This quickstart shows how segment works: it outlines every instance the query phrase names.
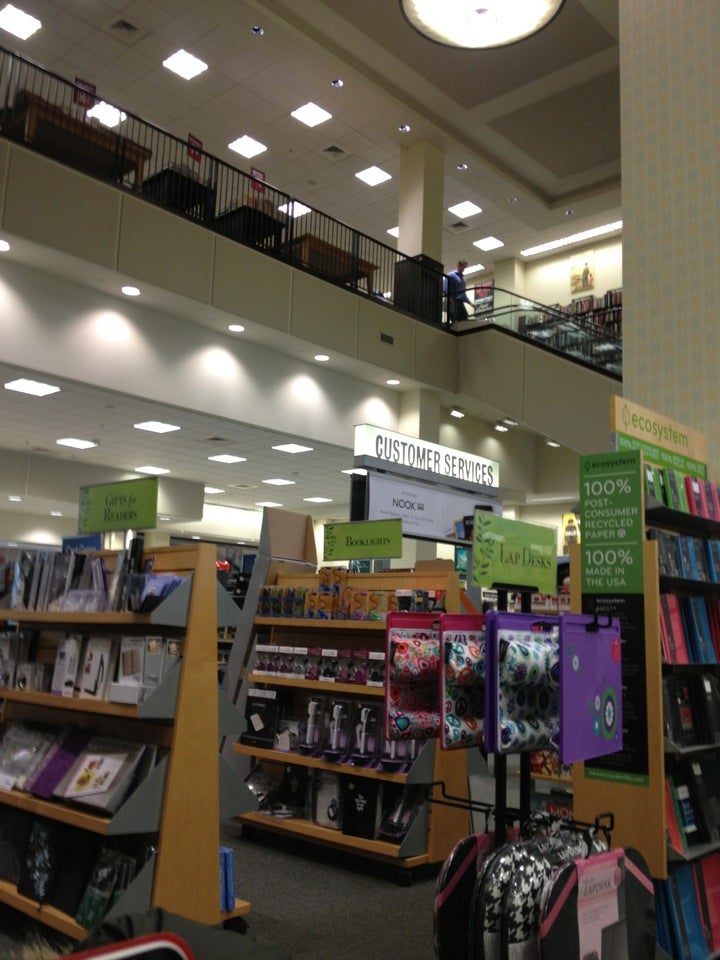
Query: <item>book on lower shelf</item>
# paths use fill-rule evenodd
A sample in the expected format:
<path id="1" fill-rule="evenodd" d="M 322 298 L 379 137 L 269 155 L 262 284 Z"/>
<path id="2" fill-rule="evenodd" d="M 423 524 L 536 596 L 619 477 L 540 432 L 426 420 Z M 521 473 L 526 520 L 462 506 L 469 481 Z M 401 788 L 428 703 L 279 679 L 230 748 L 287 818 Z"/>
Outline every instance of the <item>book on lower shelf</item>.
<path id="1" fill-rule="evenodd" d="M 84 648 L 81 664 L 78 671 L 78 696 L 82 698 L 101 700 L 107 699 L 107 695 L 111 681 L 114 676 L 118 657 L 119 645 L 116 639 L 108 637 L 91 636 L 87 638 Z"/>
<path id="2" fill-rule="evenodd" d="M 52 799 L 55 790 L 86 747 L 91 735 L 89 731 L 74 725 L 67 725 L 60 730 L 39 764 L 25 782 L 25 790 L 44 799 Z"/>
<path id="3" fill-rule="evenodd" d="M 32 821 L 17 885 L 18 892 L 39 903 L 45 903 L 52 891 L 63 861 L 70 854 L 69 843 L 71 832 L 68 825 L 38 815 Z"/>
<path id="4" fill-rule="evenodd" d="M 136 770 L 141 761 L 146 745 L 138 742 L 99 736 L 94 735 L 54 792 L 55 797 L 94 807 L 106 813 L 114 813 L 121 804 L 131 785 Z"/>

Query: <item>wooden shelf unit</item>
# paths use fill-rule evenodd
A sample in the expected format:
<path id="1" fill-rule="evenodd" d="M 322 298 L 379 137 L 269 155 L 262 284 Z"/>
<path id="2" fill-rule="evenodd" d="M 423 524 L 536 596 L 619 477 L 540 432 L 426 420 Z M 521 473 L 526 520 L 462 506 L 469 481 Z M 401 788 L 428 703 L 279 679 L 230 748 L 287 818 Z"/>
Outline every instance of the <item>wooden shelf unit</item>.
<path id="1" fill-rule="evenodd" d="M 152 863 L 142 868 L 127 893 L 135 911 L 140 903 L 165 909 L 202 923 L 215 924 L 249 912 L 251 904 L 238 900 L 234 911 L 221 914 L 219 862 L 220 831 L 219 710 L 210 706 L 217 703 L 216 646 L 218 609 L 214 545 L 201 543 L 189 546 L 157 548 L 146 552 L 145 560 L 154 557 L 154 573 L 176 573 L 186 578 L 183 584 L 150 614 L 1 611 L 2 620 L 26 624 L 42 631 L 39 649 L 49 658 L 59 637 L 68 632 L 115 635 L 161 633 L 182 639 L 182 663 L 145 703 L 134 706 L 15 690 L 2 691 L 4 720 L 36 720 L 60 726 L 71 721 L 105 735 L 156 743 L 169 748 L 169 755 L 119 809 L 114 817 L 98 815 L 61 802 L 47 802 L 18 791 L 0 791 L 0 802 L 98 834 L 157 833 L 157 852 Z M 23 897 L 12 884 L 0 883 L 0 901 L 72 938 L 81 939 L 87 933 L 72 917 Z M 109 915 L 121 915 L 126 897 L 122 895 Z"/>
<path id="2" fill-rule="evenodd" d="M 385 621 L 324 620 L 272 617 L 256 617 L 246 653 L 245 692 L 249 684 L 291 688 L 362 698 L 384 696 L 384 687 L 331 683 L 253 673 L 255 639 L 280 645 L 329 646 L 340 649 L 385 650 Z M 428 803 L 425 836 L 414 835 L 412 845 L 365 840 L 297 818 L 276 819 L 257 812 L 244 812 L 239 818 L 243 824 L 284 834 L 299 835 L 336 848 L 352 849 L 360 854 L 391 862 L 408 869 L 424 864 L 442 862 L 457 841 L 471 830 L 469 811 Z M 450 795 L 467 797 L 468 791 L 466 751 L 441 751 L 436 741 L 430 741 L 423 746 L 409 771 L 402 774 L 335 763 L 287 752 L 234 743 L 232 751 L 242 756 L 336 772 L 353 777 L 368 777 L 395 784 L 443 781 Z M 372 574 L 349 574 L 348 586 L 357 590 L 444 590 L 447 612 L 459 612 L 461 608 L 459 578 L 453 570 L 431 569 L 426 572 L 384 572 Z M 299 586 L 317 590 L 319 576 L 278 573 L 272 582 L 279 586 Z M 408 847 L 413 854 L 404 855 Z M 423 852 L 416 852 L 419 843 Z"/>

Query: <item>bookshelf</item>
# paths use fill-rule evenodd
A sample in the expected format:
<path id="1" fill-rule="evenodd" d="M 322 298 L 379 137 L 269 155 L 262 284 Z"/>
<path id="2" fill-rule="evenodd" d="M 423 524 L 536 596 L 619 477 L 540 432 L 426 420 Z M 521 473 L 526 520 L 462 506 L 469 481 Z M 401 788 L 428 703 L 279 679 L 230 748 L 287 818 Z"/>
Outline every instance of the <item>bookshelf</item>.
<path id="1" fill-rule="evenodd" d="M 154 572 L 179 574 L 185 579 L 179 588 L 150 613 L 53 613 L 19 610 L 2 610 L 2 619 L 38 630 L 38 658 L 52 659 L 56 643 L 66 632 L 142 636 L 150 632 L 178 638 L 182 644 L 182 662 L 143 703 L 135 705 L 86 700 L 12 689 L 3 691 L 3 720 L 32 720 L 58 726 L 70 722 L 99 734 L 154 743 L 168 751 L 149 775 L 111 817 L 52 800 L 48 802 L 19 791 L 0 791 L 0 803 L 70 825 L 90 834 L 119 837 L 148 834 L 157 849 L 110 911 L 110 917 L 158 906 L 201 923 L 216 924 L 250 912 L 250 903 L 237 899 L 234 911 L 221 914 L 219 864 L 220 820 L 227 815 L 221 796 L 234 801 L 235 789 L 217 753 L 221 727 L 241 729 L 241 720 L 230 703 L 221 701 L 216 710 L 208 707 L 218 703 L 217 670 L 217 622 L 232 622 L 239 610 L 216 583 L 214 546 L 200 543 L 187 546 L 147 550 L 144 560 L 154 557 Z M 1 883 L 0 901 L 77 940 L 87 933 L 71 916 L 23 897 L 12 884 Z M 102 555 L 112 570 L 114 554 Z"/>

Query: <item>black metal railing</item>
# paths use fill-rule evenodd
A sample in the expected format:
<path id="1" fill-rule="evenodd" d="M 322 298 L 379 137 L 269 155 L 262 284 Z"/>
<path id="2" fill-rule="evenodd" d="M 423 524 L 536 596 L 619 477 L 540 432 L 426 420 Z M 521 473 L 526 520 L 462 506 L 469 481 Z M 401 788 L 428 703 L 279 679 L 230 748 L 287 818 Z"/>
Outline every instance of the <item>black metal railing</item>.
<path id="1" fill-rule="evenodd" d="M 425 256 L 407 256 L 204 151 L 194 139 L 182 140 L 104 100 L 85 84 L 69 82 L 10 51 L 0 48 L 0 135 L 160 205 L 240 243 L 254 247 L 324 279 L 413 316 L 417 320 L 439 326 L 447 315 L 446 283 L 441 264 Z M 507 328 L 565 356 L 616 374 L 621 370 L 621 343 L 578 318 L 573 318 L 496 288 L 493 308 L 448 331 L 458 335 L 493 323 Z M 109 118 L 99 114 L 102 107 L 110 113 Z"/>

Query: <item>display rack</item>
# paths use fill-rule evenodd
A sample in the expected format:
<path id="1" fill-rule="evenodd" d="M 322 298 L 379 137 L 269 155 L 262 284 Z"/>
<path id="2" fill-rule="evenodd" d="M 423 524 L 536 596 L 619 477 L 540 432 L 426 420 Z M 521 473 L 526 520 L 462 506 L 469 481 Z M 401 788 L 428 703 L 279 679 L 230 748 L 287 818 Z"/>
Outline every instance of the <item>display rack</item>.
<path id="1" fill-rule="evenodd" d="M 3 719 L 8 720 L 33 720 L 57 726 L 71 722 L 105 735 L 154 743 L 168 749 L 168 755 L 112 817 L 89 813 L 57 801 L 47 802 L 18 791 L 0 791 L 0 802 L 104 836 L 151 833 L 156 839 L 156 852 L 111 910 L 113 916 L 157 906 L 199 922 L 216 924 L 250 912 L 250 903 L 236 899 L 235 910 L 221 914 L 219 860 L 222 778 L 224 799 L 234 806 L 237 791 L 217 758 L 220 728 L 241 730 L 241 719 L 224 696 L 219 704 L 216 671 L 216 625 L 237 619 L 238 609 L 216 582 L 214 547 L 208 543 L 189 546 L 157 548 L 146 552 L 144 560 L 154 559 L 153 573 L 175 573 L 185 578 L 179 587 L 151 613 L 53 613 L 18 610 L 2 610 L 2 619 L 38 630 L 38 649 L 48 659 L 54 658 L 54 645 L 67 631 L 108 635 L 143 635 L 151 631 L 182 640 L 182 662 L 145 702 L 135 705 L 80 700 L 47 693 L 3 690 Z M 1 882 L 0 901 L 76 940 L 88 933 L 72 917 L 20 895 L 12 884 Z M 115 554 L 103 554 L 107 567 L 112 570 Z"/>

